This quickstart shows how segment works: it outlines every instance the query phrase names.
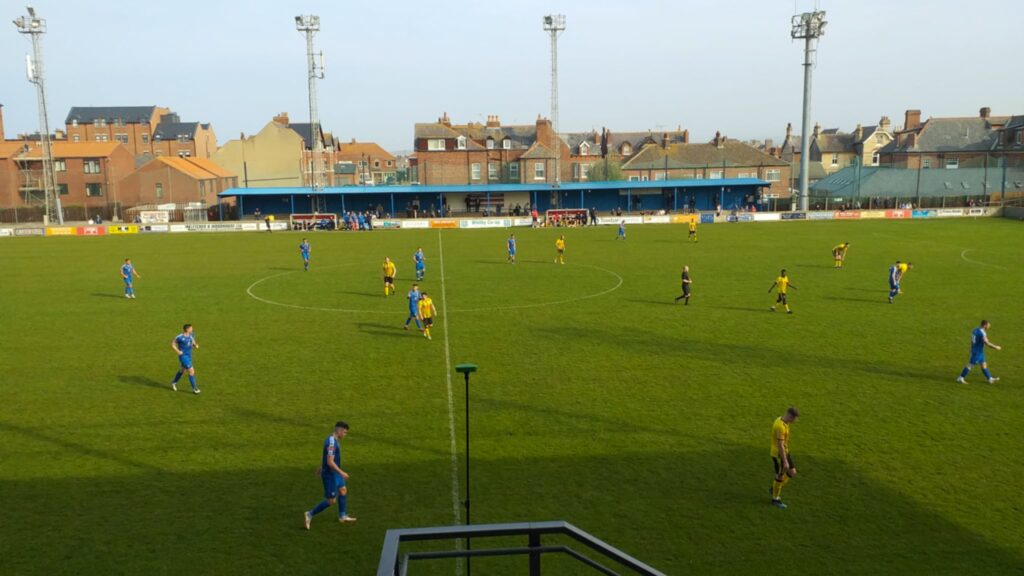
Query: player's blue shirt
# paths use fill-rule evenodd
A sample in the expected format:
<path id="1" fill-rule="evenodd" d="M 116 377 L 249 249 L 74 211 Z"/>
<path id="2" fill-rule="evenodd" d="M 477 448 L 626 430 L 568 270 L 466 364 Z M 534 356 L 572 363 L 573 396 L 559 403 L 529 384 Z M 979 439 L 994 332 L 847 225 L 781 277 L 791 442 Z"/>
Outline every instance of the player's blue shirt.
<path id="1" fill-rule="evenodd" d="M 182 333 L 175 337 L 175 342 L 179 350 L 181 350 L 183 356 L 190 357 L 194 343 L 194 336 Z"/>
<path id="2" fill-rule="evenodd" d="M 126 263 L 121 267 L 121 271 L 124 276 L 124 282 L 131 283 L 133 279 L 134 269 L 132 265 Z"/>
<path id="3" fill-rule="evenodd" d="M 510 253 L 514 253 L 516 249 L 516 243 L 515 239 L 509 239 L 508 242 L 508 250 Z"/>
<path id="4" fill-rule="evenodd" d="M 971 351 L 972 355 L 976 355 L 984 353 L 985 347 L 985 342 L 987 335 L 985 330 L 979 327 L 972 330 Z"/>
<path id="5" fill-rule="evenodd" d="M 326 438 L 323 445 L 321 465 L 321 475 L 324 476 L 334 475 L 335 473 L 328 463 L 329 459 L 333 461 L 340 469 L 341 465 L 341 448 L 333 434 Z"/>
<path id="6" fill-rule="evenodd" d="M 419 290 L 410 290 L 408 294 L 408 300 L 410 315 L 415 316 L 418 314 L 418 303 L 421 298 L 421 294 Z"/>
<path id="7" fill-rule="evenodd" d="M 424 253 L 417 251 L 414 256 L 415 262 L 417 268 L 422 268 L 425 266 L 425 262 Z"/>
<path id="8" fill-rule="evenodd" d="M 618 231 L 619 235 L 623 235 L 624 237 L 626 229 L 624 224 L 620 224 Z"/>
<path id="9" fill-rule="evenodd" d="M 899 269 L 897 265 L 893 265 L 889 271 L 889 282 L 894 285 L 898 283 Z"/>
<path id="10" fill-rule="evenodd" d="M 361 225 L 365 224 L 365 217 L 364 215 L 360 213 L 357 217 L 358 224 Z"/>

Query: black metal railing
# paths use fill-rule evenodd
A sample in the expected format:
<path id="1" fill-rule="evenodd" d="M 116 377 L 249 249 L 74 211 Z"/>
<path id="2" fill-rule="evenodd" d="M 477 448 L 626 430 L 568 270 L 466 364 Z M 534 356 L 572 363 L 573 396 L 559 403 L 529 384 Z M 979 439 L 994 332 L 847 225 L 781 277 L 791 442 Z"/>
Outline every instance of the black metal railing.
<path id="1" fill-rule="evenodd" d="M 502 556 L 527 556 L 528 560 L 526 573 L 530 576 L 541 576 L 541 557 L 546 554 L 564 554 L 608 576 L 619 576 L 619 572 L 569 546 L 563 545 L 543 545 L 541 540 L 543 535 L 556 535 L 567 536 L 608 560 L 614 561 L 616 567 L 629 569 L 633 573 L 645 576 L 665 576 L 663 572 L 659 571 L 567 522 L 560 521 L 436 527 L 404 529 L 392 529 L 387 531 L 376 576 L 407 576 L 411 561 Z M 438 540 L 466 540 L 511 536 L 527 536 L 526 546 L 464 549 L 401 553 L 402 543 Z"/>

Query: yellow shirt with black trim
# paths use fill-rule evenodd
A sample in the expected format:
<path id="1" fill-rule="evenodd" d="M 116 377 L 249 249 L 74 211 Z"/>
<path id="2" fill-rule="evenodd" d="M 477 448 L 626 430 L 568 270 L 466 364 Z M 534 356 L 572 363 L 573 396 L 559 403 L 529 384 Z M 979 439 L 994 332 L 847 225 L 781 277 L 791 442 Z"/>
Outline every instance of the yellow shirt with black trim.
<path id="1" fill-rule="evenodd" d="M 565 241 L 560 238 L 556 240 L 555 245 L 557 250 L 560 251 L 564 251 L 565 247 Z"/>
<path id="2" fill-rule="evenodd" d="M 786 294 L 788 287 L 790 281 L 788 277 L 779 276 L 775 281 L 777 288 L 779 294 Z"/>
<path id="3" fill-rule="evenodd" d="M 784 448 L 787 454 L 789 453 L 788 438 L 789 440 L 789 425 L 783 421 L 782 417 L 777 417 L 773 423 L 771 437 L 771 457 L 780 458 L 778 447 L 779 440 L 781 440 Z"/>
<path id="4" fill-rule="evenodd" d="M 386 277 L 394 277 L 396 272 L 396 267 L 394 263 L 389 261 L 382 266 L 383 272 Z"/>
<path id="5" fill-rule="evenodd" d="M 418 306 L 419 313 L 421 317 L 425 319 L 432 318 L 433 314 L 433 308 L 432 299 L 428 297 L 424 297 L 419 301 Z"/>

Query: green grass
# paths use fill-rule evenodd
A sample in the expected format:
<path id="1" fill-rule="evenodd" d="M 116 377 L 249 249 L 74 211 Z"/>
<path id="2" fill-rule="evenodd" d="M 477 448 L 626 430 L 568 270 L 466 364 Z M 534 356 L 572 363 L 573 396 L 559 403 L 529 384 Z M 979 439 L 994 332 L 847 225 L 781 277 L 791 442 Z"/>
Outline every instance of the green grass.
<path id="1" fill-rule="evenodd" d="M 626 243 L 616 242 L 613 227 L 568 231 L 567 266 L 552 264 L 555 230 L 518 230 L 521 262 L 504 264 L 504 231 L 419 231 L 313 234 L 313 271 L 301 273 L 297 234 L 212 234 L 85 238 L 0 239 L 0 328 L 0 574 L 370 574 L 375 569 L 385 529 L 453 523 L 452 463 L 445 353 L 448 337 L 452 362 L 477 362 L 472 391 L 473 522 L 566 520 L 670 574 L 753 574 L 782 566 L 797 573 L 1004 574 L 1024 571 L 1021 427 L 1024 322 L 1021 224 L 996 220 L 799 223 L 701 226 L 699 244 L 687 243 L 685 226 L 633 226 Z M 343 449 L 355 526 L 339 526 L 333 509 L 317 517 L 309 534 L 301 529 L 301 513 L 319 500 L 318 460 L 321 442 L 337 418 L 353 425 Z M 800 474 L 786 489 L 787 512 L 768 506 L 770 422 L 792 403 L 803 411 L 790 442 Z M 427 288 L 445 318 L 431 342 L 401 328 L 416 246 L 428 256 Z M 194 323 L 201 349 L 194 355 L 202 396 L 168 390 L 176 362 L 169 343 L 184 322 Z M 983 317 L 992 320 L 991 339 L 1005 348 L 988 354 L 998 385 L 983 384 L 977 369 L 963 387 L 953 382 L 966 357 L 969 332 Z M 791 271 L 793 316 L 770 313 L 768 288 L 782 266 Z M 896 258 L 915 263 L 896 305 L 886 304 L 886 270 Z M 383 299 L 378 265 L 386 254 L 398 261 L 400 298 Z M 130 255 L 141 273 L 135 302 L 122 299 L 117 266 Z M 463 384 L 454 374 L 454 416 L 460 483 L 463 476 Z M 690 306 L 672 305 L 682 264 L 691 266 L 695 295 Z M 476 574 L 523 573 L 523 559 L 474 561 Z M 846 239 L 852 243 L 846 270 L 832 270 L 829 248 Z M 563 558 L 543 561 L 552 574 L 589 574 Z M 453 562 L 417 565 L 415 574 L 452 574 Z M 246 295 L 246 287 L 267 276 L 252 291 L 261 298 L 310 309 L 269 305 Z M 441 298 L 441 241 L 447 299 Z"/>

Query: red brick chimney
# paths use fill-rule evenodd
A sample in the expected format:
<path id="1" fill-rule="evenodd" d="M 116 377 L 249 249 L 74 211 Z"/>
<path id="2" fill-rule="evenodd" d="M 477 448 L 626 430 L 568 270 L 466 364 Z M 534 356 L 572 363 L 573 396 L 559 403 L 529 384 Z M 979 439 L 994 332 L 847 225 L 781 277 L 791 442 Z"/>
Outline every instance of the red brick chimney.
<path id="1" fill-rule="evenodd" d="M 666 150 L 669 143 L 669 139 L 668 134 L 669 133 L 665 132 L 662 135 L 662 148 Z"/>
<path id="2" fill-rule="evenodd" d="M 917 128 L 920 126 L 921 110 L 905 110 L 905 119 L 904 130 L 912 130 Z"/>
<path id="3" fill-rule="evenodd" d="M 689 144 L 690 139 L 689 137 L 689 133 L 688 129 L 684 129 L 682 135 L 682 143 L 685 144 Z"/>
<path id="4" fill-rule="evenodd" d="M 447 112 L 444 112 L 442 116 L 438 119 L 438 123 L 439 123 L 448 127 L 451 127 L 451 122 Z"/>
<path id="5" fill-rule="evenodd" d="M 498 115 L 488 115 L 486 125 L 487 128 L 500 128 L 501 124 L 500 125 L 500 120 Z"/>
<path id="6" fill-rule="evenodd" d="M 273 122 L 281 125 L 285 127 L 289 127 L 289 117 L 287 112 L 283 112 L 273 117 Z"/>
<path id="7" fill-rule="evenodd" d="M 0 141 L 3 141 L 5 138 L 4 132 L 3 117 L 3 106 L 4 105 L 0 104 Z"/>
<path id="8" fill-rule="evenodd" d="M 721 140 L 722 140 L 720 131 L 716 131 L 716 133 L 712 143 L 717 147 L 721 147 Z"/>
<path id="9" fill-rule="evenodd" d="M 982 107 L 979 112 L 980 118 L 984 119 L 988 119 L 990 117 L 991 111 L 990 107 Z"/>
<path id="10" fill-rule="evenodd" d="M 539 114 L 536 123 L 536 140 L 548 148 L 551 149 L 554 144 L 553 139 L 553 132 L 550 120 L 542 117 Z"/>

